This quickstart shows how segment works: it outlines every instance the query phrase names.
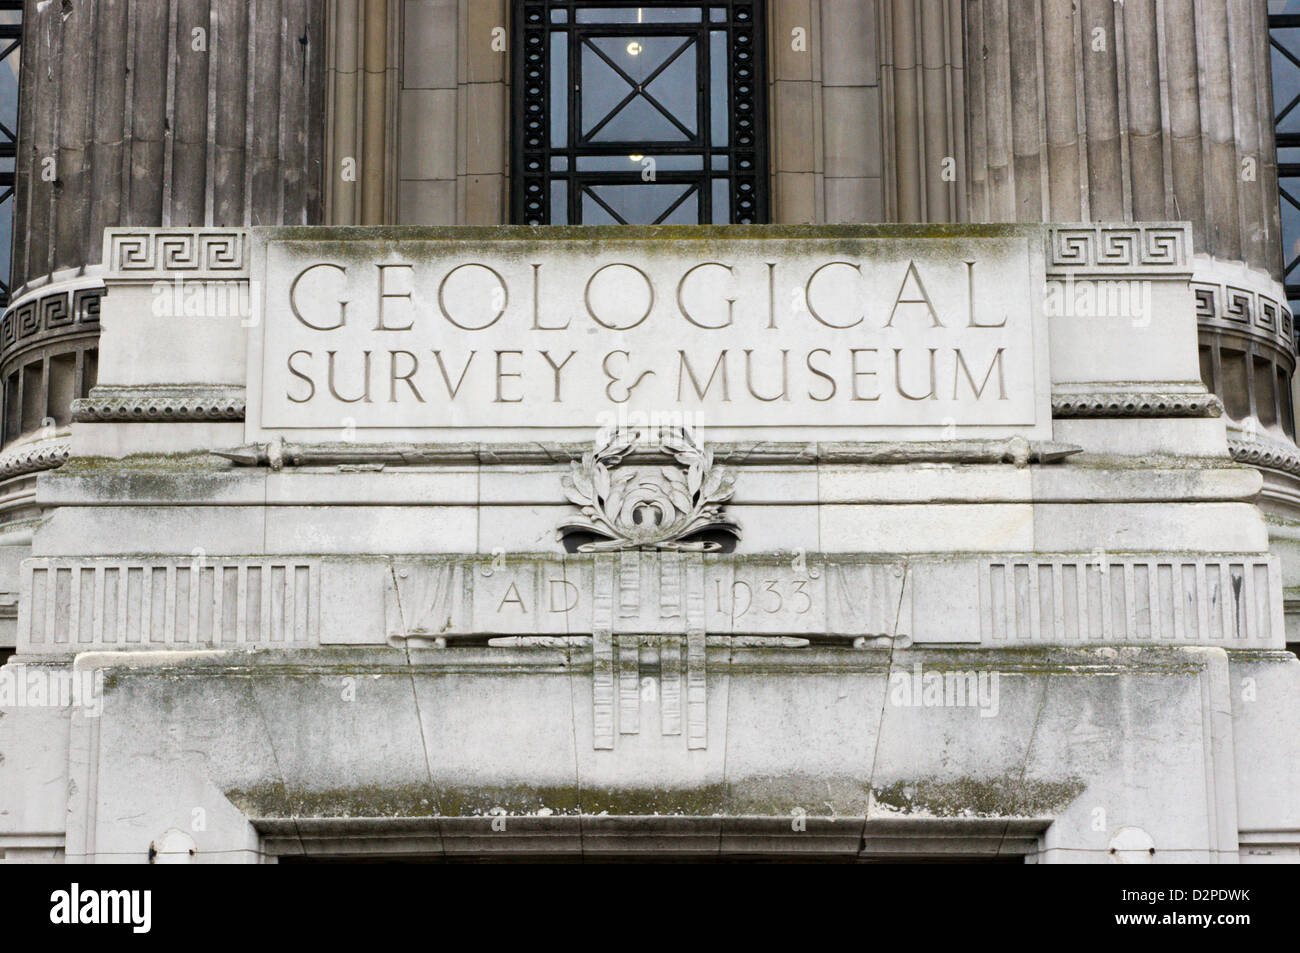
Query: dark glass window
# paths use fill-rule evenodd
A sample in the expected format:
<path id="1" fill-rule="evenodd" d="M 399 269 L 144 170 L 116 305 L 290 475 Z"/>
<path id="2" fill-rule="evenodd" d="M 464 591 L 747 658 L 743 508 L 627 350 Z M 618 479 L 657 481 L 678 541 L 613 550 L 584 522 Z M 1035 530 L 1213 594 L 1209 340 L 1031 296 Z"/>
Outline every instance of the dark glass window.
<path id="1" fill-rule="evenodd" d="M 524 224 L 662 224 L 761 223 L 767 219 L 764 47 L 761 0 L 698 3 L 609 0 L 518 0 L 515 11 L 513 106 L 513 221 Z"/>
<path id="2" fill-rule="evenodd" d="M 1278 159 L 1284 268 L 1284 281 L 1292 310 L 1300 309 L 1300 0 L 1288 0 L 1282 3 L 1274 2 L 1269 5 L 1270 46 L 1275 115 L 1275 129 Z"/>
<path id="3" fill-rule="evenodd" d="M 0 309 L 8 304 L 13 236 L 15 165 L 17 150 L 19 68 L 22 33 L 22 0 L 0 0 Z"/>

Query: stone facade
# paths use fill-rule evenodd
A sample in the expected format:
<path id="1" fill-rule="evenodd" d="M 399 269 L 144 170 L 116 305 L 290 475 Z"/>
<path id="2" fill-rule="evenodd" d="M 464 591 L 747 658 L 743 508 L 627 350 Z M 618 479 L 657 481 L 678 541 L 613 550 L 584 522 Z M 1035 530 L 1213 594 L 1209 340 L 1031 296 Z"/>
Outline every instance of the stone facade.
<path id="1" fill-rule="evenodd" d="M 1281 287 L 1262 5 L 1231 1 L 1184 21 L 1157 3 L 874 0 L 771 0 L 766 6 L 771 226 L 509 227 L 510 13 L 505 0 L 171 1 L 152 13 L 108 0 L 73 0 L 70 11 L 29 5 L 15 297 L 0 326 L 5 425 L 0 478 L 0 860 L 270 862 L 347 857 L 639 855 L 1218 863 L 1300 861 L 1300 662 L 1290 650 L 1300 615 L 1300 458 L 1293 427 L 1294 323 Z M 68 176 L 60 186 L 33 180 L 51 150 Z M 211 52 L 189 58 L 190 21 L 208 25 Z M 67 63 L 79 45 L 98 53 L 90 78 Z"/>

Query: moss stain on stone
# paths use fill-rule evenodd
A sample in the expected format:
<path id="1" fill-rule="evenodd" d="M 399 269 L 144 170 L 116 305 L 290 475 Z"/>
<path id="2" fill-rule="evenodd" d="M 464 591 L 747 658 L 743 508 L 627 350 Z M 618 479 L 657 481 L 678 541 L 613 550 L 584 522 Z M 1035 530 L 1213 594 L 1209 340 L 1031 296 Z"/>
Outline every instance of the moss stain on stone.
<path id="1" fill-rule="evenodd" d="M 878 806 L 899 814 L 939 817 L 1044 817 L 1058 814 L 1083 792 L 1087 784 L 1081 779 L 1073 777 L 1058 781 L 1027 779 L 1004 775 L 990 778 L 967 777 L 951 779 L 931 777 L 897 781 L 889 785 L 874 787 L 873 794 Z"/>
<path id="2" fill-rule="evenodd" d="M 687 787 L 580 788 L 556 785 L 366 785 L 313 791 L 277 783 L 226 791 L 227 798 L 251 817 L 362 818 L 598 816 L 671 816 L 694 817 L 741 816 L 789 817 L 794 811 L 811 816 L 863 816 L 873 796 L 877 813 L 944 818 L 978 817 L 983 818 L 1047 817 L 1060 814 L 1087 787 L 1083 779 L 1024 780 L 1006 775 L 992 778 L 922 778 L 873 787 L 861 781 L 846 778 L 835 784 L 801 784 L 798 778 L 753 779 L 737 784 L 718 783 Z"/>
<path id="3" fill-rule="evenodd" d="M 686 788 L 658 788 L 582 789 L 572 786 L 524 785 L 505 786 L 369 785 L 315 791 L 288 787 L 278 782 L 224 792 L 230 801 L 251 817 L 361 818 L 384 817 L 407 818 L 426 817 L 557 816 L 597 815 L 640 816 L 714 816 L 727 811 L 727 785 L 717 784 Z"/>

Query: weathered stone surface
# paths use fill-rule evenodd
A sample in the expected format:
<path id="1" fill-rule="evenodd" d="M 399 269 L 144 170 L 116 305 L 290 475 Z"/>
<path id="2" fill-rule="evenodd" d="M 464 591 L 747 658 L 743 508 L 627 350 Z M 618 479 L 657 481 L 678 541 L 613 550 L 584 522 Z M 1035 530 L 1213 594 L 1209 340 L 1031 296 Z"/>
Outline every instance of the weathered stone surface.
<path id="1" fill-rule="evenodd" d="M 794 434 L 875 439 L 978 428 L 982 434 L 1046 435 L 1046 358 L 1038 292 L 1041 248 L 1037 232 L 962 236 L 936 244 L 906 242 L 901 234 L 849 228 L 827 239 L 782 232 L 726 233 L 701 239 L 686 231 L 574 232 L 539 242 L 524 232 L 396 232 L 385 242 L 347 241 L 329 232 L 259 232 L 253 281 L 267 292 L 256 299 L 248 360 L 263 371 L 250 379 L 250 437 L 328 438 L 355 430 L 363 440 L 503 434 L 555 437 L 637 415 L 676 414 L 681 424 L 707 426 L 716 439 L 784 439 Z M 673 241 L 672 257 L 657 250 L 664 239 Z"/>
<path id="2" fill-rule="evenodd" d="M 1235 831 L 1213 805 L 1235 807 L 1231 768 L 1217 759 L 1225 724 L 1201 716 L 1204 693 L 1225 702 L 1227 662 L 1222 650 L 1085 650 L 1021 653 L 860 652 L 841 662 L 829 650 L 709 649 L 708 692 L 728 705 L 728 718 L 710 718 L 706 747 L 691 750 L 685 738 L 660 731 L 665 696 L 643 693 L 633 731 L 619 731 L 613 751 L 593 749 L 591 702 L 572 683 L 591 678 L 589 657 L 560 648 L 444 650 L 460 660 L 446 668 L 439 652 L 355 652 L 311 659 L 279 654 L 127 662 L 121 655 L 87 656 L 84 665 L 104 670 L 102 715 L 73 714 L 73 748 L 118 751 L 92 775 L 75 762 L 68 851 L 88 858 L 142 859 L 149 842 L 197 806 L 206 812 L 206 830 L 195 833 L 199 863 L 227 859 L 282 831 L 276 822 L 293 817 L 298 850 L 328 852 L 367 832 L 384 834 L 428 854 L 510 849 L 613 850 L 623 849 L 768 850 L 794 835 L 790 820 L 807 816 L 809 829 L 828 838 L 833 820 L 851 820 L 857 835 L 821 848 L 856 853 L 867 830 L 866 853 L 995 852 L 1006 831 L 991 839 L 979 820 L 1013 824 L 1015 851 L 1044 838 L 1040 859 L 1105 859 L 1113 829 L 1091 823 L 1101 803 L 1115 826 L 1139 824 L 1155 843 L 1155 861 L 1231 860 L 1238 850 Z M 572 822 L 601 814 L 649 816 L 646 840 L 628 842 Z M 130 825 L 89 824 L 88 803 L 129 808 Z M 718 839 L 717 815 L 756 818 Z M 976 674 L 974 691 L 954 703 L 966 673 Z M 1140 717 L 1149 731 L 1124 732 L 1127 717 Z M 1187 797 L 1208 784 L 1215 800 Z M 481 704 L 488 684 L 495 703 Z M 712 830 L 711 844 L 693 839 Z"/>
<path id="3" fill-rule="evenodd" d="M 517 230 L 176 230 L 111 231 L 107 244 L 103 383 L 79 406 L 66 461 L 39 477 L 34 501 L 46 510 L 29 543 L 12 540 L 6 564 L 17 567 L 16 656 L 0 683 L 0 753 L 41 731 L 67 730 L 67 756 L 32 787 L 37 766 L 54 756 L 20 762 L 16 783 L 39 792 L 62 785 L 67 822 L 52 824 L 24 794 L 7 839 L 21 857 L 63 849 L 71 859 L 143 858 L 203 806 L 208 830 L 193 833 L 197 862 L 376 850 L 376 842 L 411 855 L 492 851 L 796 851 L 869 857 L 1008 854 L 1043 860 L 1229 860 L 1288 856 L 1295 826 L 1287 806 L 1241 781 L 1280 782 L 1263 766 L 1241 772 L 1242 758 L 1291 757 L 1294 738 L 1276 727 L 1287 714 L 1295 663 L 1278 651 L 1285 643 L 1283 568 L 1295 554 L 1270 552 L 1269 525 L 1256 502 L 1267 483 L 1232 460 L 1224 416 L 1198 379 L 1188 229 L 1182 225 L 557 233 L 551 240 Z M 726 398 L 654 389 L 668 373 L 654 360 L 708 348 L 753 354 L 969 347 L 991 333 L 1005 353 L 1005 398 L 896 393 L 845 411 L 831 401 L 765 399 L 740 362 Z M 328 370 L 329 358 L 395 351 L 430 358 L 432 379 L 410 368 L 362 391 Z M 628 393 L 608 392 L 609 353 L 654 375 Z M 558 356 L 539 384 L 498 353 Z M 34 695 L 64 679 L 91 694 L 45 702 Z M 1269 692 L 1247 703 L 1230 665 Z M 297 351 L 325 358 L 321 368 L 289 364 Z M 485 378 L 465 355 L 491 356 Z"/>

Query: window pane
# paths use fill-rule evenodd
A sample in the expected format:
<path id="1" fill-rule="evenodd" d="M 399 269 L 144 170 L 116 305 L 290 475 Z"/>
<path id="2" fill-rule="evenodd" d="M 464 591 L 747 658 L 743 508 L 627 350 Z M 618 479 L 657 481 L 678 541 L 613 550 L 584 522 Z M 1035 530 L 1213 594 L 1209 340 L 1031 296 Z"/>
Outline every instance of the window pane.
<path id="1" fill-rule="evenodd" d="M 567 143 L 568 131 L 568 53 L 567 34 L 557 31 L 551 37 L 550 83 L 551 137 L 552 148 L 564 148 Z"/>
<path id="2" fill-rule="evenodd" d="M 623 38 L 597 37 L 584 44 L 582 62 L 583 135 L 595 141 L 688 141 L 696 135 L 696 86 L 692 38 L 652 37 L 629 40 Z"/>
<path id="3" fill-rule="evenodd" d="M 648 5 L 631 9 L 580 9 L 576 15 L 579 23 L 603 23 L 640 24 L 682 22 L 699 22 L 702 18 L 702 11 L 698 8 L 684 6 L 665 8 Z"/>
<path id="4" fill-rule="evenodd" d="M 727 34 L 722 31 L 713 31 L 710 38 L 712 75 L 710 85 L 711 132 L 714 146 L 726 146 L 728 142 L 728 133 L 730 120 L 727 48 Z"/>
<path id="5" fill-rule="evenodd" d="M 588 224 L 762 221 L 767 214 L 765 132 L 758 117 L 765 117 L 763 62 L 752 51 L 763 48 L 761 0 L 605 6 L 586 0 L 517 0 L 515 47 L 531 51 L 515 72 L 513 112 L 517 123 L 542 122 L 549 133 L 543 141 L 533 132 L 514 136 L 513 220 L 533 224 Z M 551 183 L 561 177 L 567 184 L 556 191 Z M 570 192 L 568 176 L 577 176 Z"/>
<path id="6" fill-rule="evenodd" d="M 13 225 L 16 140 L 18 125 L 18 78 L 19 74 L 22 12 L 15 10 L 0 11 L 0 79 L 0 175 L 0 308 L 8 303 L 13 237 Z"/>
<path id="7" fill-rule="evenodd" d="M 589 224 L 698 224 L 698 190 L 693 184 L 653 184 L 591 185 L 583 192 L 583 220 Z"/>
<path id="8" fill-rule="evenodd" d="M 551 181 L 551 214 L 554 221 L 568 221 L 568 179 L 556 178 Z"/>

